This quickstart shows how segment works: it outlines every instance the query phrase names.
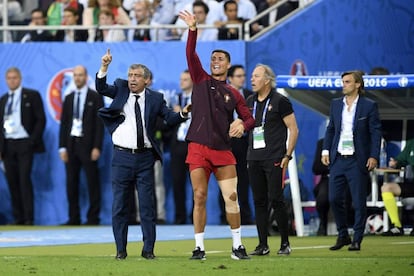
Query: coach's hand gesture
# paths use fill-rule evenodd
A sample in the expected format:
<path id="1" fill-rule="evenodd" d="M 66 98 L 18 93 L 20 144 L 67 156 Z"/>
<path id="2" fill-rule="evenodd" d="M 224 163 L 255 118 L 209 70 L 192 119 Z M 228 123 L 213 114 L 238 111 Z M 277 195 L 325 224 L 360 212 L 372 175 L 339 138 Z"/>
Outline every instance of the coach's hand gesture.
<path id="1" fill-rule="evenodd" d="M 107 51 L 103 57 L 101 59 L 101 69 L 99 69 L 103 72 L 107 72 L 108 67 L 112 60 L 112 56 L 110 52 L 110 49 L 107 49 Z"/>

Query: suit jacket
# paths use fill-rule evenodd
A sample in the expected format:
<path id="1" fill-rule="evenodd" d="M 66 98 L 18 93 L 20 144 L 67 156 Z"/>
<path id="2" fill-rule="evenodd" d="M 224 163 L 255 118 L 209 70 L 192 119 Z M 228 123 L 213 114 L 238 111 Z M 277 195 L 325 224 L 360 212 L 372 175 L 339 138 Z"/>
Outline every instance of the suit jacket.
<path id="1" fill-rule="evenodd" d="M 380 146 L 381 142 L 381 124 L 378 111 L 377 103 L 365 97 L 360 96 L 357 103 L 353 125 L 353 138 L 355 153 L 359 167 L 363 171 L 367 171 L 366 164 L 368 158 L 372 157 L 379 161 Z M 326 132 L 323 147 L 324 150 L 329 150 L 330 164 L 333 164 L 337 156 L 337 150 L 340 137 L 342 118 L 343 102 L 343 98 L 337 98 L 332 101 L 330 111 L 330 120 Z"/>
<path id="2" fill-rule="evenodd" d="M 42 31 L 44 32 L 38 33 L 36 32 L 38 31 L 30 31 L 30 40 L 28 41 L 55 41 L 55 38 L 50 31 L 46 30 Z"/>
<path id="3" fill-rule="evenodd" d="M 85 150 L 90 151 L 94 148 L 97 148 L 101 150 L 103 138 L 103 124 L 98 115 L 98 110 L 104 106 L 103 99 L 101 95 L 90 89 L 88 89 L 82 116 L 83 146 Z M 71 134 L 70 136 L 73 120 L 73 105 L 75 93 L 71 93 L 65 97 L 63 105 L 59 135 L 59 148 L 65 147 L 70 151 L 72 147 L 71 138 Z"/>
<path id="4" fill-rule="evenodd" d="M 88 30 L 74 30 L 74 40 L 75 42 L 80 41 L 87 41 L 89 35 Z M 55 39 L 57 41 L 64 41 L 65 37 L 65 31 L 63 30 L 59 30 L 56 32 Z"/>
<path id="5" fill-rule="evenodd" d="M 42 138 L 45 127 L 46 121 L 44 109 L 42 100 L 39 92 L 31 89 L 26 88 L 22 88 L 21 101 L 21 122 L 23 126 L 29 135 L 29 138 L 33 146 L 33 152 L 44 152 L 45 148 L 44 143 Z M 4 115 L 6 103 L 7 103 L 8 95 L 7 93 L 0 98 L 0 120 L 3 128 L 4 122 Z M 0 152 L 6 151 L 4 141 L 5 139 L 4 132 L 3 129 L 0 133 Z"/>
<path id="6" fill-rule="evenodd" d="M 127 80 L 120 79 L 116 79 L 113 86 L 106 83 L 106 77 L 99 79 L 96 75 L 96 88 L 99 94 L 112 98 L 113 100 L 110 106 L 106 108 L 101 108 L 98 113 L 103 120 L 105 126 L 109 131 L 112 134 L 121 123 L 125 120 L 125 116 L 123 112 L 123 108 L 128 99 L 130 93 Z M 186 118 L 182 118 L 179 113 L 174 112 L 169 108 L 167 106 L 162 93 L 146 88 L 145 91 L 145 126 L 147 134 L 152 146 L 156 153 L 156 158 L 162 161 L 162 153 L 160 147 L 155 138 L 157 116 L 160 116 L 169 126 L 173 126 L 186 120 Z"/>

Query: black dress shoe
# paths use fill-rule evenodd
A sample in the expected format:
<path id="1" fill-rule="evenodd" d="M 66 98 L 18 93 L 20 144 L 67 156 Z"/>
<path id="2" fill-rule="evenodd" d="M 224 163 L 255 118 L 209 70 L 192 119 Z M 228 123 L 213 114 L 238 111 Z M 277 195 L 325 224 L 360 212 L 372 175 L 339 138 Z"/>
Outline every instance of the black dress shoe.
<path id="1" fill-rule="evenodd" d="M 352 242 L 352 243 L 348 249 L 350 251 L 359 251 L 361 250 L 360 245 L 360 243 L 358 242 Z"/>
<path id="2" fill-rule="evenodd" d="M 84 225 L 88 226 L 89 225 L 90 226 L 95 225 L 99 225 L 99 221 L 88 221 L 83 224 Z"/>
<path id="3" fill-rule="evenodd" d="M 162 219 L 157 219 L 156 222 L 157 225 L 165 225 L 166 224 L 166 220 Z"/>
<path id="4" fill-rule="evenodd" d="M 76 226 L 80 225 L 80 220 L 79 222 L 77 221 L 69 221 L 60 225 L 63 226 Z"/>
<path id="5" fill-rule="evenodd" d="M 125 252 L 118 252 L 115 258 L 117 260 L 125 260 L 127 256 L 127 253 Z"/>
<path id="6" fill-rule="evenodd" d="M 338 237 L 335 245 L 329 248 L 331 250 L 338 250 L 342 248 L 344 246 L 351 244 L 351 240 L 349 236 L 347 236 L 342 238 Z"/>
<path id="7" fill-rule="evenodd" d="M 141 256 L 146 259 L 150 260 L 155 258 L 155 256 L 153 252 L 151 251 L 142 251 L 142 252 Z"/>

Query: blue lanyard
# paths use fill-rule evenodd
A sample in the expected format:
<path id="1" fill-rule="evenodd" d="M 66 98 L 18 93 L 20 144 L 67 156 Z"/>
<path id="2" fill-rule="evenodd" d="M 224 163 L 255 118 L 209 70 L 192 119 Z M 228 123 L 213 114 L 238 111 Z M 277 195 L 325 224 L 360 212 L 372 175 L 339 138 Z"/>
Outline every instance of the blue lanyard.
<path id="1" fill-rule="evenodd" d="M 262 124 L 260 125 L 264 126 L 265 121 L 268 107 L 270 100 L 270 98 L 268 98 L 265 105 L 263 112 L 262 119 Z M 255 119 L 256 117 L 257 101 L 254 102 L 253 110 L 253 114 L 252 114 Z"/>

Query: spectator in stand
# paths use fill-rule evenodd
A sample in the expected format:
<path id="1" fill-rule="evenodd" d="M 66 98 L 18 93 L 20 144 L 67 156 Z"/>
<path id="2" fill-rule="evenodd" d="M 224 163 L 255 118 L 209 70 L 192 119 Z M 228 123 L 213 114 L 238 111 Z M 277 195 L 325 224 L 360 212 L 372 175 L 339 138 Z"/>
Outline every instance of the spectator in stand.
<path id="1" fill-rule="evenodd" d="M 99 16 L 100 10 L 104 9 L 108 9 L 112 12 L 114 19 L 114 24 L 125 25 L 131 25 L 130 19 L 128 15 L 122 7 L 120 1 L 121 0 L 88 0 L 88 7 L 84 10 L 83 17 L 83 25 L 88 27 L 93 26 L 99 26 Z M 89 32 L 89 36 L 88 41 L 94 41 L 96 30 L 93 28 L 88 30 Z"/>
<path id="2" fill-rule="evenodd" d="M 243 38 L 242 34 L 241 36 L 239 30 L 241 30 L 241 35 L 243 32 L 243 19 L 237 16 L 238 6 L 237 2 L 234 0 L 229 0 L 225 2 L 223 7 L 226 17 L 225 21 L 219 21 L 215 22 L 215 25 L 218 29 L 218 40 L 233 40 Z M 228 24 L 237 24 L 241 27 L 240 29 L 233 27 L 227 27 Z"/>
<path id="3" fill-rule="evenodd" d="M 26 42 L 45 41 L 54 41 L 55 39 L 51 32 L 47 30 L 32 30 L 25 34 L 21 40 L 22 43 Z M 41 26 L 45 26 L 46 24 L 46 17 L 44 12 L 40 9 L 34 9 L 31 14 L 31 21 L 28 25 L 32 27 Z"/>
<path id="4" fill-rule="evenodd" d="M 14 21 L 23 21 L 24 17 L 24 13 L 22 11 L 22 7 L 18 0 L 8 0 L 7 7 L 7 13 L 9 22 L 11 23 Z M 3 0 L 0 4 L 0 20 L 4 19 L 3 18 Z"/>
<path id="5" fill-rule="evenodd" d="M 236 17 L 240 18 L 245 21 L 249 20 L 255 17 L 257 13 L 256 8 L 256 7 L 251 0 L 232 0 L 235 1 L 238 7 Z M 225 21 L 227 17 L 225 13 L 224 5 L 229 1 L 221 1 L 220 4 L 221 10 L 220 8 L 220 13 L 219 20 L 221 21 Z"/>
<path id="6" fill-rule="evenodd" d="M 57 0 L 52 2 L 47 10 L 47 24 L 50 25 L 67 25 L 64 17 L 66 8 L 70 7 L 76 11 L 77 15 L 76 21 L 74 25 L 79 24 L 77 25 L 82 25 L 82 17 L 84 9 L 83 5 L 78 2 L 80 1 L 74 0 Z"/>
<path id="7" fill-rule="evenodd" d="M 176 19 L 174 12 L 174 0 L 153 0 L 152 12 L 151 25 L 155 26 L 159 25 L 168 24 L 174 24 Z M 170 29 L 158 29 L 153 31 L 155 34 L 152 35 L 153 40 L 162 41 L 169 40 Z"/>
<path id="8" fill-rule="evenodd" d="M 173 183 L 173 187 L 175 208 L 175 219 L 174 224 L 186 224 L 187 220 L 186 199 L 187 183 L 187 179 L 189 175 L 188 165 L 185 162 L 188 150 L 188 144 L 185 139 L 191 122 L 191 118 L 177 126 L 174 130 L 174 134 L 171 140 L 171 174 Z M 181 111 L 187 104 L 191 103 L 191 98 L 193 85 L 189 71 L 186 70 L 180 74 L 180 88 L 181 92 L 177 95 L 177 99 L 173 108 L 175 112 Z"/>
<path id="9" fill-rule="evenodd" d="M 125 41 L 126 39 L 124 31 L 120 29 L 114 29 L 108 28 L 110 29 L 101 29 L 97 30 L 95 38 L 95 41 L 110 42 L 118 42 Z M 108 27 L 109 26 L 117 25 L 115 22 L 115 17 L 112 11 L 112 10 L 105 9 L 101 9 L 98 16 L 99 18 L 99 25 L 102 26 Z"/>
<path id="10" fill-rule="evenodd" d="M 220 13 L 222 8 L 220 4 L 215 0 L 196 0 L 192 1 L 188 1 L 188 2 L 184 7 L 184 8 L 179 10 L 175 9 L 176 12 L 177 10 L 177 16 L 178 18 L 178 13 L 182 11 L 182 10 L 193 11 L 193 4 L 196 2 L 204 2 L 208 7 L 209 11 L 205 20 L 205 23 L 201 23 L 203 24 L 210 25 L 214 25 L 214 23 L 220 20 Z M 186 32 L 185 29 L 177 29 L 171 31 L 171 35 L 172 37 L 176 36 L 176 37 L 180 38 L 182 34 Z M 176 20 L 175 25 L 183 27 L 184 26 L 186 26 L 183 22 L 182 20 Z M 199 21 L 197 23 L 201 24 Z"/>
<path id="11" fill-rule="evenodd" d="M 87 41 L 88 37 L 88 31 L 86 30 L 74 30 L 68 29 L 66 30 L 58 30 L 55 35 L 56 41 L 74 42 L 79 41 Z M 69 26 L 74 26 L 79 25 L 78 20 L 79 16 L 78 14 L 78 10 L 72 7 L 68 7 L 64 9 L 62 25 Z"/>
<path id="12" fill-rule="evenodd" d="M 193 14 L 195 15 L 196 19 L 198 25 L 205 25 L 207 24 L 206 20 L 209 12 L 209 6 L 204 2 L 200 0 L 193 2 Z M 206 29 L 198 29 L 197 38 L 198 41 L 210 41 L 217 40 L 218 36 L 218 30 L 215 28 L 208 28 Z M 181 37 L 182 42 L 183 41 L 187 41 L 188 36 L 188 32 L 184 32 Z"/>
<path id="13" fill-rule="evenodd" d="M 299 7 L 299 2 L 297 1 L 292 0 L 285 3 L 280 6 L 272 11 L 267 15 L 261 18 L 256 22 L 252 24 L 251 29 L 252 34 L 258 33 L 260 31 L 264 28 L 272 24 L 278 20 L 282 18 L 294 10 Z M 270 7 L 277 4 L 279 0 L 265 0 L 267 1 L 261 3 L 258 9 L 258 13 L 260 13 L 264 11 Z"/>
<path id="14" fill-rule="evenodd" d="M 142 26 L 149 27 L 151 20 L 151 3 L 147 0 L 140 0 L 135 2 L 133 10 L 134 14 L 134 18 L 130 21 L 132 26 L 137 26 L 141 25 Z M 151 41 L 150 29 L 144 29 L 135 28 L 128 30 L 128 41 Z"/>

